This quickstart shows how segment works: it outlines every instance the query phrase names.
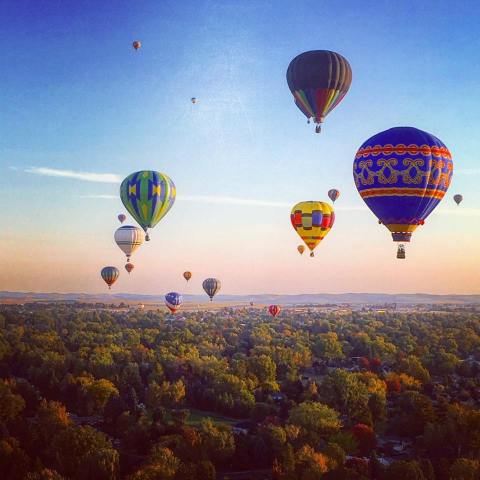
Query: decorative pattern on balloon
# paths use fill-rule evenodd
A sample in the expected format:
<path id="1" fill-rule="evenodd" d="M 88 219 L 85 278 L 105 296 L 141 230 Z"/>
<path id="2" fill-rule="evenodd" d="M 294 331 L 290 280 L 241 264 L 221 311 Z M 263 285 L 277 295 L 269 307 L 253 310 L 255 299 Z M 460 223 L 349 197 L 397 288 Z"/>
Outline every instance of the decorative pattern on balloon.
<path id="1" fill-rule="evenodd" d="M 425 220 L 444 196 L 449 187 L 453 172 L 452 156 L 446 146 L 436 137 L 424 131 L 411 127 L 396 127 L 377 134 L 366 141 L 358 150 L 353 165 L 353 173 L 355 184 L 362 198 L 377 217 L 392 233 L 394 241 L 409 242 L 412 233 L 418 225 L 423 225 Z"/>

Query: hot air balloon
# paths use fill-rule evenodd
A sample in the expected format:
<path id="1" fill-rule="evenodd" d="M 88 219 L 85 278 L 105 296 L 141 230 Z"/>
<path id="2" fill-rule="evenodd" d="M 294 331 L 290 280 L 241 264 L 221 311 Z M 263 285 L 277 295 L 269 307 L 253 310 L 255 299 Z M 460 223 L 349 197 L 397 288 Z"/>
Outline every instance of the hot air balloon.
<path id="1" fill-rule="evenodd" d="M 118 217 L 117 217 L 121 224 L 122 223 L 126 220 L 126 215 L 124 214 L 119 214 Z"/>
<path id="2" fill-rule="evenodd" d="M 172 313 L 175 313 L 179 308 L 183 300 L 182 295 L 178 293 L 174 292 L 170 292 L 165 295 L 165 303 L 166 305 Z"/>
<path id="3" fill-rule="evenodd" d="M 214 296 L 217 294 L 221 287 L 221 281 L 215 278 L 208 278 L 204 280 L 202 285 L 204 290 L 210 298 L 210 301 L 212 301 Z"/>
<path id="4" fill-rule="evenodd" d="M 298 247 L 297 245 L 297 249 L 301 256 L 304 252 L 305 248 L 303 245 L 299 245 Z"/>
<path id="5" fill-rule="evenodd" d="M 397 253 L 397 259 L 404 259 L 406 258 L 405 245 L 401 244 L 398 246 Z"/>
<path id="6" fill-rule="evenodd" d="M 112 266 L 107 266 L 101 269 L 101 276 L 110 289 L 111 287 L 119 277 L 119 271 L 116 267 Z"/>
<path id="7" fill-rule="evenodd" d="M 352 72 L 348 61 L 340 54 L 326 50 L 314 50 L 302 53 L 293 59 L 289 64 L 286 75 L 289 88 L 294 97 L 296 105 L 308 120 L 312 119 L 316 125 L 316 133 L 320 132 L 320 126 L 326 115 L 338 105 L 348 91 L 352 80 Z"/>
<path id="8" fill-rule="evenodd" d="M 313 251 L 328 233 L 334 224 L 335 216 L 333 209 L 328 203 L 317 201 L 305 201 L 297 204 L 292 208 L 291 215 L 291 222 L 297 233 L 311 251 L 310 256 L 313 257 L 314 255 Z"/>
<path id="9" fill-rule="evenodd" d="M 463 201 L 463 196 L 460 194 L 455 194 L 453 198 L 454 198 L 455 203 L 458 205 Z"/>
<path id="10" fill-rule="evenodd" d="M 133 48 L 136 50 L 140 49 L 142 45 L 140 41 L 134 41 L 132 44 Z"/>
<path id="11" fill-rule="evenodd" d="M 189 271 L 185 271 L 183 274 L 183 276 L 187 282 L 191 279 L 192 275 L 193 274 Z"/>
<path id="12" fill-rule="evenodd" d="M 166 214 L 174 204 L 176 193 L 175 185 L 167 175 L 154 171 L 138 171 L 130 175 L 124 179 L 120 187 L 120 194 L 122 202 L 128 211 L 147 234 L 145 238 L 148 242 L 149 238 L 147 230 L 154 227 Z"/>
<path id="13" fill-rule="evenodd" d="M 328 196 L 333 203 L 339 198 L 340 194 L 340 192 L 336 189 L 332 189 L 328 191 Z"/>
<path id="14" fill-rule="evenodd" d="M 281 310 L 279 306 L 277 305 L 270 305 L 268 310 L 270 314 L 274 317 L 275 317 L 279 314 Z"/>
<path id="15" fill-rule="evenodd" d="M 427 132 L 411 127 L 395 127 L 377 134 L 364 142 L 356 154 L 353 166 L 353 174 L 356 186 L 362 198 L 381 224 L 385 225 L 392 234 L 393 242 L 409 242 L 413 232 L 419 225 L 423 225 L 425 220 L 444 196 L 450 184 L 453 171 L 452 157 L 448 149 L 439 139 Z"/>
<path id="16" fill-rule="evenodd" d="M 125 265 L 125 267 L 126 271 L 130 274 L 133 270 L 135 268 L 134 264 L 133 264 L 129 262 Z"/>
<path id="17" fill-rule="evenodd" d="M 130 259 L 130 256 L 141 246 L 144 240 L 145 236 L 144 232 L 140 228 L 133 226 L 126 225 L 128 226 L 122 226 L 117 229 L 114 235 L 114 239 L 121 250 L 126 254 L 127 258 L 127 263 Z"/>
<path id="18" fill-rule="evenodd" d="M 192 97 L 191 99 L 191 103 L 194 104 L 195 104 L 197 100 L 196 97 Z"/>

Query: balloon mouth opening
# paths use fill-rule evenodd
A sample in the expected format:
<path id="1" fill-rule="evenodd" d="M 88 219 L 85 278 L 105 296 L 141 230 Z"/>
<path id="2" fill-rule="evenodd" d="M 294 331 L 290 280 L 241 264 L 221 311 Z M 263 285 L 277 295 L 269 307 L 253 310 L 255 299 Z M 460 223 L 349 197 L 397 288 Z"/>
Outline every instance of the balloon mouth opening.
<path id="1" fill-rule="evenodd" d="M 393 241 L 398 242 L 410 242 L 411 240 L 412 232 L 392 232 L 392 235 Z"/>

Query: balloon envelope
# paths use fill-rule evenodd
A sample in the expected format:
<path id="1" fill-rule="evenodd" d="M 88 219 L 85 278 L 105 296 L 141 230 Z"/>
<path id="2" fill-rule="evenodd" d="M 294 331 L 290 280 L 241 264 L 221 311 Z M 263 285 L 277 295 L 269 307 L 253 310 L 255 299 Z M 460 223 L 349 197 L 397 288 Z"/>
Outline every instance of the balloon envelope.
<path id="1" fill-rule="evenodd" d="M 291 222 L 293 227 L 304 242 L 311 251 L 311 256 L 313 256 L 313 251 L 317 246 L 330 231 L 335 221 L 335 215 L 332 207 L 327 202 L 313 201 L 305 201 L 297 204 L 292 208 L 291 215 Z"/>
<path id="2" fill-rule="evenodd" d="M 297 248 L 298 252 L 302 255 L 304 253 L 305 247 L 302 245 L 301 245 L 297 246 Z"/>
<path id="3" fill-rule="evenodd" d="M 192 275 L 193 274 L 189 271 L 185 271 L 183 274 L 183 276 L 187 282 L 191 279 Z"/>
<path id="4" fill-rule="evenodd" d="M 332 189 L 328 191 L 328 196 L 333 203 L 337 200 L 340 194 L 340 192 L 336 189 Z"/>
<path id="5" fill-rule="evenodd" d="M 182 295 L 176 292 L 170 292 L 165 295 L 165 303 L 172 313 L 174 313 L 178 310 L 180 306 L 183 301 L 183 299 Z"/>
<path id="6" fill-rule="evenodd" d="M 122 223 L 126 220 L 126 215 L 124 214 L 119 214 L 118 217 L 117 217 L 121 224 Z"/>
<path id="7" fill-rule="evenodd" d="M 202 286 L 204 290 L 210 298 L 211 302 L 213 298 L 216 294 L 217 294 L 221 287 L 221 281 L 215 278 L 208 278 L 203 281 L 203 282 Z"/>
<path id="8" fill-rule="evenodd" d="M 140 49 L 141 47 L 141 42 L 139 41 L 134 41 L 132 44 L 133 48 L 136 50 Z"/>
<path id="9" fill-rule="evenodd" d="M 109 287 L 110 288 L 115 283 L 119 276 L 119 271 L 116 267 L 112 266 L 107 266 L 101 269 L 101 276 L 102 278 Z"/>
<path id="10" fill-rule="evenodd" d="M 269 309 L 269 313 L 274 317 L 275 317 L 279 314 L 281 310 L 279 306 L 277 305 L 270 305 L 268 311 Z"/>
<path id="11" fill-rule="evenodd" d="M 463 196 L 459 194 L 457 194 L 453 197 L 455 202 L 458 206 L 463 200 Z"/>
<path id="12" fill-rule="evenodd" d="M 133 270 L 135 268 L 134 264 L 133 264 L 129 262 L 125 265 L 125 267 L 126 271 L 130 274 Z"/>
<path id="13" fill-rule="evenodd" d="M 436 137 L 424 131 L 411 127 L 396 127 L 379 133 L 364 142 L 356 154 L 353 166 L 353 176 L 358 191 L 369 208 L 390 231 L 394 241 L 409 242 L 413 232 L 419 225 L 423 225 L 424 221 L 443 198 L 450 184 L 453 171 L 452 157 L 446 146 Z"/>
<path id="14" fill-rule="evenodd" d="M 326 50 L 315 50 L 302 53 L 293 59 L 288 66 L 286 77 L 289 88 L 294 97 L 295 103 L 300 110 L 308 119 L 312 118 L 316 124 L 322 123 L 326 115 L 336 107 L 348 92 L 352 79 L 352 70 L 347 60 L 338 53 Z"/>
<path id="15" fill-rule="evenodd" d="M 176 193 L 175 185 L 167 175 L 156 171 L 138 171 L 130 175 L 124 179 L 120 187 L 120 196 L 123 203 L 128 211 L 142 228 L 146 233 L 149 228 L 153 228 L 168 212 L 174 204 Z M 149 240 L 147 233 L 146 240 Z"/>
<path id="16" fill-rule="evenodd" d="M 127 261 L 129 261 L 130 257 L 143 243 L 145 238 L 145 233 L 139 228 L 134 226 L 130 226 L 122 226 L 117 229 L 114 235 L 114 239 L 121 250 L 125 253 L 127 257 Z"/>

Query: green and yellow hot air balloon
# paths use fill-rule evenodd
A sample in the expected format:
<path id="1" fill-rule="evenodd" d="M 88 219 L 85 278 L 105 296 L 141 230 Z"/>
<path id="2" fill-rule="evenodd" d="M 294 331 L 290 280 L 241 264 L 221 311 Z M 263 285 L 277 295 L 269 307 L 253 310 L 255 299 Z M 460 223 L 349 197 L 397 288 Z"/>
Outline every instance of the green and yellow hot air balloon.
<path id="1" fill-rule="evenodd" d="M 133 173 L 124 179 L 120 187 L 120 196 L 123 203 L 127 210 L 147 234 L 145 238 L 148 242 L 149 238 L 147 230 L 154 227 L 163 218 L 173 205 L 176 195 L 176 189 L 172 180 L 165 174 L 155 171 L 148 171 L 146 170 Z"/>

